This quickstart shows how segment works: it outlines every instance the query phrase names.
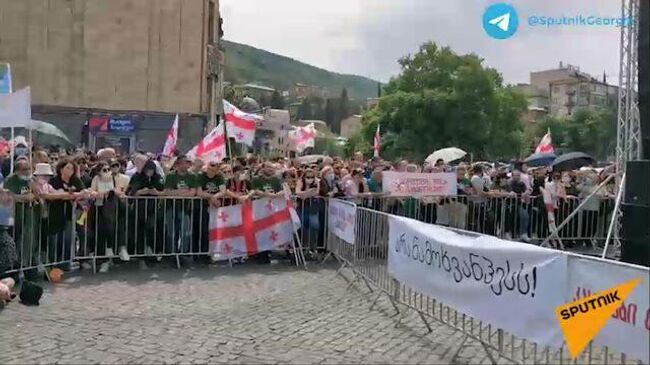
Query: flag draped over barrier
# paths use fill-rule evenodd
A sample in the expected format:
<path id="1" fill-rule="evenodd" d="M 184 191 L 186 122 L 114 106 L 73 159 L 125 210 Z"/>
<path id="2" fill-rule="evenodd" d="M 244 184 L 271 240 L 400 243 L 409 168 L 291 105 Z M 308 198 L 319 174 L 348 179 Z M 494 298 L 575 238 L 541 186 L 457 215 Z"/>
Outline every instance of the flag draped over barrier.
<path id="1" fill-rule="evenodd" d="M 247 256 L 260 252 L 275 249 L 289 243 L 292 239 L 294 230 L 291 209 L 286 199 L 279 198 L 273 199 L 266 198 L 252 201 L 246 201 L 242 204 L 216 208 L 210 208 L 209 239 L 211 252 L 216 259 L 226 259 Z"/>
<path id="2" fill-rule="evenodd" d="M 177 141 L 178 131 L 179 117 L 177 113 L 172 126 L 167 136 L 162 152 L 163 155 L 168 156 L 172 156 L 177 148 Z"/>
<path id="3" fill-rule="evenodd" d="M 223 99 L 224 113 L 226 122 L 227 136 L 235 139 L 236 142 L 245 144 L 252 147 L 255 134 L 257 122 L 261 120 L 261 116 L 255 114 L 243 112 L 227 101 Z"/>

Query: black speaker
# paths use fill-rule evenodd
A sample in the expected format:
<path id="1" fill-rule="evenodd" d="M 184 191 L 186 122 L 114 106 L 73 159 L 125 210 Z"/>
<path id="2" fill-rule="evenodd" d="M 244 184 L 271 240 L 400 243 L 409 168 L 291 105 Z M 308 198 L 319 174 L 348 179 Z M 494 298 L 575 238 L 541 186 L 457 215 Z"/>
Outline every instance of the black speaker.
<path id="1" fill-rule="evenodd" d="M 641 204 L 637 204 L 623 203 L 621 208 L 623 213 L 622 220 L 622 234 L 621 261 L 650 267 L 650 206 Z"/>
<path id="2" fill-rule="evenodd" d="M 650 181 L 650 160 L 638 160 L 636 161 L 628 161 L 626 165 L 626 177 L 624 202 L 633 204 L 650 205 L 650 198 L 648 182 Z"/>
<path id="3" fill-rule="evenodd" d="M 621 261 L 650 267 L 650 206 L 641 204 L 636 204 L 624 203 L 622 206 L 623 217 L 622 215 L 622 234 L 623 238 L 621 252 Z"/>
<path id="4" fill-rule="evenodd" d="M 640 117 L 641 134 L 642 154 L 642 158 L 647 160 L 650 159 L 650 141 L 649 136 L 650 130 L 650 90 L 649 70 L 650 66 L 650 36 L 649 15 L 650 1 L 646 0 L 641 0 L 639 3 L 639 13 L 638 50 L 638 102 Z"/>

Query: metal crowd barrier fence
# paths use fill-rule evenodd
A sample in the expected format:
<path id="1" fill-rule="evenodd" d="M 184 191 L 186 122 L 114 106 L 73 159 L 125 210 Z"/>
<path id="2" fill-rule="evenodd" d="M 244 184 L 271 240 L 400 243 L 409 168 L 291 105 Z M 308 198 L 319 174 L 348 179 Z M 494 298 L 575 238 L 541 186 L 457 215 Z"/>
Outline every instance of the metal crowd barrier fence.
<path id="1" fill-rule="evenodd" d="M 208 224 L 210 200 L 198 197 L 136 197 L 131 196 L 123 198 L 91 199 L 76 202 L 58 201 L 14 203 L 14 225 L 3 228 L 15 241 L 17 258 L 9 267 L 0 268 L 0 275 L 18 272 L 41 271 L 54 266 L 66 269 L 76 266 L 76 262 L 89 263 L 95 271 L 98 265 L 119 257 L 122 250 L 126 250 L 129 258 L 152 258 L 175 257 L 179 265 L 181 257 L 191 258 L 210 255 Z M 301 226 L 297 233 L 302 249 L 315 255 L 324 252 L 327 214 L 327 200 L 319 197 L 300 198 L 294 197 L 292 203 L 301 221 Z M 223 198 L 215 202 L 218 207 L 240 203 L 237 199 Z"/>
<path id="2" fill-rule="evenodd" d="M 541 197 L 522 198 L 511 196 L 477 197 L 459 195 L 455 196 L 395 197 L 387 196 L 373 196 L 349 199 L 356 202 L 359 206 L 396 215 L 404 216 L 424 222 L 495 236 L 506 239 L 530 241 L 534 243 L 540 243 L 550 235 L 547 212 Z M 566 225 L 559 230 L 558 235 L 568 249 L 590 248 L 594 250 L 604 247 L 608 227 L 615 204 L 614 198 L 592 197 Z M 559 200 L 555 213 L 555 223 L 562 222 L 575 211 L 583 200 L 573 197 Z"/>
<path id="3" fill-rule="evenodd" d="M 463 339 L 450 361 L 453 362 L 462 351 L 467 340 L 472 339 L 478 342 L 483 348 L 492 364 L 496 364 L 499 357 L 521 364 L 607 364 L 644 363 L 639 360 L 630 360 L 626 354 L 613 352 L 607 347 L 599 348 L 590 343 L 584 352 L 572 361 L 568 351 L 564 346 L 560 348 L 552 348 L 534 343 L 518 337 L 459 311 L 392 278 L 388 271 L 388 213 L 357 206 L 355 244 L 348 243 L 329 232 L 327 236 L 327 244 L 329 252 L 342 264 L 337 272 L 351 285 L 361 281 L 368 289 L 370 295 L 374 295 L 369 310 L 376 306 L 382 297 L 386 298 L 399 316 L 396 326 L 400 324 L 411 310 L 417 314 L 427 329 L 428 333 L 432 333 L 431 320 L 441 323 L 463 334 Z M 342 274 L 347 267 L 354 276 L 353 280 Z"/>

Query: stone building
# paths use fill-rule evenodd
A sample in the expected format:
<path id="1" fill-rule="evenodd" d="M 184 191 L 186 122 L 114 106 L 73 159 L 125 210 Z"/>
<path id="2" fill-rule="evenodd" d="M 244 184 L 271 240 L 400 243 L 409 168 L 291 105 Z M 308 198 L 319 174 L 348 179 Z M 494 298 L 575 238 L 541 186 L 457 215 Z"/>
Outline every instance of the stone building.
<path id="1" fill-rule="evenodd" d="M 63 130 L 71 140 L 99 148 L 111 144 L 130 151 L 137 149 L 156 151 L 160 149 L 177 112 L 180 116 L 179 143 L 181 149 L 188 148 L 202 136 L 204 130 L 220 111 L 222 94 L 221 79 L 224 54 L 218 45 L 222 32 L 218 0 L 69 0 L 53 1 L 31 0 L 0 0 L 0 61 L 11 63 L 14 89 L 31 86 L 33 118 L 53 123 Z M 88 125 L 99 126 L 96 118 L 109 121 L 99 130 Z"/>

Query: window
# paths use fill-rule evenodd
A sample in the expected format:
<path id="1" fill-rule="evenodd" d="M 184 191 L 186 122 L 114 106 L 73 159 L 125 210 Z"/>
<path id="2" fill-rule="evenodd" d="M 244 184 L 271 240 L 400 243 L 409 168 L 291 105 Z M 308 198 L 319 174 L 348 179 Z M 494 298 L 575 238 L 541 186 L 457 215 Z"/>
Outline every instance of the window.
<path id="1" fill-rule="evenodd" d="M 215 20 L 215 5 L 214 1 L 209 1 L 208 10 L 208 44 L 214 44 L 215 42 L 216 27 Z"/>

